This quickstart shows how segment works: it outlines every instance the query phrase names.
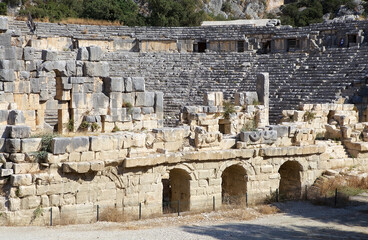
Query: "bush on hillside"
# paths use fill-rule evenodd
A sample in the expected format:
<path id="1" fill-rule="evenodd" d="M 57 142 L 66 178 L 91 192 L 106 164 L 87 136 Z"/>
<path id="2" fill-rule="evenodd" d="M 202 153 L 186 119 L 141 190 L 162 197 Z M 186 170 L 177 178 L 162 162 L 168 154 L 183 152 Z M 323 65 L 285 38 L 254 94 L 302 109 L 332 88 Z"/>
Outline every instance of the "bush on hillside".
<path id="1" fill-rule="evenodd" d="M 316 0 L 299 0 L 292 3 L 287 4 L 281 7 L 281 14 L 280 18 L 283 25 L 290 25 L 299 27 L 308 25 L 314 23 L 318 23 L 323 21 L 323 15 L 329 13 L 331 18 L 335 17 L 341 5 L 345 5 L 349 9 L 354 10 L 357 6 L 354 0 L 324 0 L 320 1 Z"/>
<path id="2" fill-rule="evenodd" d="M 169 27 L 182 26 L 195 26 L 200 25 L 201 21 L 205 20 L 205 14 L 203 10 L 197 10 L 198 2 L 195 0 L 148 0 L 149 8 L 151 12 L 147 20 L 148 25 L 157 26 L 165 26 Z"/>
<path id="3" fill-rule="evenodd" d="M 7 7 L 6 3 L 0 3 L 0 15 L 7 15 Z"/>

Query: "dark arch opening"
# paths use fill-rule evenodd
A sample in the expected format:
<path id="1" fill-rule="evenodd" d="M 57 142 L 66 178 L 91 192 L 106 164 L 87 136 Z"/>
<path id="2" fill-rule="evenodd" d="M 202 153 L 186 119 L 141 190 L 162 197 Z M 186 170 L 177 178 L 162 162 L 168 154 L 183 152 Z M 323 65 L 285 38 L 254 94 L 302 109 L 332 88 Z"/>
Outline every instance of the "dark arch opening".
<path id="1" fill-rule="evenodd" d="M 247 177 L 246 172 L 244 168 L 238 165 L 234 165 L 225 169 L 222 174 L 222 203 L 227 204 L 237 204 L 244 200 L 247 189 Z"/>
<path id="2" fill-rule="evenodd" d="M 301 182 L 301 176 L 302 166 L 296 161 L 288 161 L 281 165 L 281 166 L 278 172 L 279 172 L 280 176 L 281 177 L 279 186 L 280 198 L 286 199 L 289 200 L 300 199 L 301 197 L 301 189 L 302 191 Z"/>
<path id="3" fill-rule="evenodd" d="M 190 211 L 190 181 L 191 177 L 185 170 L 179 169 L 172 169 L 169 174 L 169 179 L 162 179 L 163 189 L 163 194 L 162 198 L 163 202 L 163 212 L 165 213 L 170 212 L 174 212 L 178 211 L 178 205 L 180 202 L 180 211 Z"/>

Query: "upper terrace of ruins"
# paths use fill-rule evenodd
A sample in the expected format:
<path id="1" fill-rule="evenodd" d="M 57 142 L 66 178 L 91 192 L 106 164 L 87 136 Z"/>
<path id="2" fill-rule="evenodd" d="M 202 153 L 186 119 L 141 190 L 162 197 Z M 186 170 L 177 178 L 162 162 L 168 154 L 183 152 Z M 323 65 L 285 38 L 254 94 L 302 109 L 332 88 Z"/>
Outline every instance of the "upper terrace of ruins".
<path id="1" fill-rule="evenodd" d="M 1 28 L 5 33 L 1 35 L 3 48 L 11 46 L 17 50 L 17 60 L 24 60 L 21 51 L 26 47 L 34 52 L 32 63 L 41 62 L 41 50 L 57 51 L 58 55 L 55 60 L 76 60 L 79 48 L 93 45 L 102 48 L 101 60 L 109 65 L 109 77 L 145 77 L 147 90 L 164 92 L 165 112 L 168 116 L 167 123 L 175 124 L 181 106 L 201 103 L 205 91 L 223 91 L 226 98 L 232 98 L 237 91 L 254 91 L 256 74 L 260 72 L 270 72 L 270 120 L 275 123 L 280 119 L 282 110 L 297 107 L 299 103 L 333 102 L 354 82 L 364 81 L 366 73 L 368 21 L 353 21 L 349 22 L 316 24 L 302 28 L 292 28 L 288 26 L 270 26 L 257 27 L 246 25 L 222 26 L 210 26 L 183 28 L 104 26 L 71 25 L 47 23 L 37 23 L 36 32 L 31 32 L 26 22 L 9 19 L 8 23 Z"/>

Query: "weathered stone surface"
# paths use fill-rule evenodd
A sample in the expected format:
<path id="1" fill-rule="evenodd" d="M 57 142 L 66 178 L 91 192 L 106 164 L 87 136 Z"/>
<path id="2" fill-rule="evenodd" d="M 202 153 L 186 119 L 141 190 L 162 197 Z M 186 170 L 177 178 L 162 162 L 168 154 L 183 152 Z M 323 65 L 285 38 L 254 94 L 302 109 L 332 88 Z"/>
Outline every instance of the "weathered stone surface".
<path id="1" fill-rule="evenodd" d="M 128 77 L 126 77 L 125 79 L 124 77 L 125 92 L 130 93 L 128 92 L 132 92 L 133 88 L 132 83 L 132 78 Z"/>
<path id="2" fill-rule="evenodd" d="M 20 138 L 18 139 L 29 138 L 31 135 L 31 128 L 28 126 L 9 126 L 10 132 L 10 138 Z"/>
<path id="3" fill-rule="evenodd" d="M 84 61 L 89 60 L 89 53 L 86 47 L 82 47 L 78 49 L 77 58 L 77 60 L 81 60 Z"/>
<path id="4" fill-rule="evenodd" d="M 24 162 L 25 160 L 25 155 L 22 153 L 11 153 L 9 157 L 9 160 L 15 163 L 17 163 Z"/>
<path id="5" fill-rule="evenodd" d="M 35 185 L 30 185 L 32 186 L 20 186 L 19 189 L 19 197 L 22 197 L 31 196 L 35 195 L 36 191 Z"/>
<path id="6" fill-rule="evenodd" d="M 124 79 L 120 77 L 109 77 L 104 79 L 105 87 L 106 91 L 109 92 L 125 92 Z"/>
<path id="7" fill-rule="evenodd" d="M 72 142 L 71 138 L 67 138 L 57 137 L 58 138 L 53 138 L 51 146 L 52 153 L 55 154 L 64 154 L 64 153 L 68 152 L 68 147 L 69 149 Z"/>
<path id="8" fill-rule="evenodd" d="M 102 55 L 103 53 L 101 48 L 97 46 L 89 46 L 91 47 L 87 47 L 87 48 L 89 55 L 89 61 L 100 61 L 102 57 Z"/>
<path id="9" fill-rule="evenodd" d="M 93 161 L 95 162 L 90 162 L 90 166 L 92 171 L 100 171 L 104 170 L 104 162 L 102 161 Z"/>
<path id="10" fill-rule="evenodd" d="M 163 93 L 161 92 L 155 92 L 155 111 L 159 119 L 162 119 L 163 117 L 164 101 L 163 97 Z"/>
<path id="11" fill-rule="evenodd" d="M 11 178 L 11 184 L 14 186 L 28 186 L 32 185 L 32 175 L 30 174 L 12 174 L 10 180 Z"/>
<path id="12" fill-rule="evenodd" d="M 132 90 L 136 92 L 144 92 L 145 90 L 145 79 L 142 77 L 133 77 L 131 78 L 132 86 Z"/>
<path id="13" fill-rule="evenodd" d="M 14 70 L 2 69 L 0 69 L 0 81 L 8 82 L 12 82 L 15 81 L 15 75 Z"/>
<path id="14" fill-rule="evenodd" d="M 269 126 L 269 130 L 275 130 L 277 132 L 277 136 L 278 138 L 281 137 L 287 136 L 289 131 L 288 126 L 276 125 L 271 125 L 273 126 Z"/>
<path id="15" fill-rule="evenodd" d="M 46 50 L 42 50 L 42 60 L 47 61 L 56 61 L 58 57 L 58 55 L 56 51 Z"/>
<path id="16" fill-rule="evenodd" d="M 91 168 L 91 163 L 89 162 L 79 162 L 81 163 L 77 163 L 77 172 L 80 173 L 87 173 Z"/>
<path id="17" fill-rule="evenodd" d="M 19 139 L 6 139 L 6 151 L 9 153 L 15 153 L 20 152 L 21 148 L 21 140 Z"/>
<path id="18" fill-rule="evenodd" d="M 25 122 L 25 118 L 23 112 L 24 111 L 17 110 L 13 110 L 9 112 L 8 119 L 8 124 L 11 125 L 15 125 L 24 124 Z"/>
<path id="19" fill-rule="evenodd" d="M 1 168 L 0 171 L 0 175 L 1 177 L 5 177 L 9 176 L 13 174 L 13 169 L 7 169 Z"/>
<path id="20" fill-rule="evenodd" d="M 72 138 L 71 139 L 71 151 L 80 152 L 88 151 L 89 149 L 89 137 L 74 137 Z"/>
<path id="21" fill-rule="evenodd" d="M 15 163 L 13 167 L 14 171 L 15 174 L 19 174 L 32 173 L 39 172 L 40 170 L 40 164 L 38 163 L 26 163 L 22 162 L 24 163 Z"/>
<path id="22" fill-rule="evenodd" d="M 5 16 L 0 16 L 0 31 L 4 31 L 8 30 L 8 18 Z"/>
<path id="23" fill-rule="evenodd" d="M 22 50 L 24 51 L 23 55 L 23 59 L 26 61 L 33 61 L 34 59 L 34 48 L 30 47 L 26 47 Z"/>

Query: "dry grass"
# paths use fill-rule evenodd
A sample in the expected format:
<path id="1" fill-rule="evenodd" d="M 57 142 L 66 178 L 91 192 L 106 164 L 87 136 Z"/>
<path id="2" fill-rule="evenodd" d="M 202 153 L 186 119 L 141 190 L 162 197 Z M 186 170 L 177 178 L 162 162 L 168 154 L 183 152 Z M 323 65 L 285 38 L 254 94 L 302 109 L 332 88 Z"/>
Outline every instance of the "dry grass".
<path id="1" fill-rule="evenodd" d="M 57 22 L 55 23 L 68 24 L 87 25 L 95 25 L 114 26 L 119 26 L 124 25 L 119 22 L 120 21 L 116 21 L 98 20 L 93 19 L 75 18 L 68 18 Z M 48 19 L 50 18 L 44 18 L 40 19 L 34 19 L 34 22 L 43 22 L 47 23 L 52 22 Z M 15 20 L 23 21 L 27 21 L 27 17 L 25 16 L 19 16 L 15 18 L 17 19 Z"/>
<path id="2" fill-rule="evenodd" d="M 108 208 L 103 209 L 100 214 L 100 219 L 101 221 L 116 222 L 125 222 L 129 221 L 136 220 L 136 217 L 132 216 L 133 215 L 128 215 L 123 212 L 122 212 L 115 208 L 111 207 L 106 207 Z"/>
<path id="3" fill-rule="evenodd" d="M 270 205 L 260 205 L 256 207 L 256 210 L 260 213 L 264 215 L 267 215 L 279 213 L 280 211 L 277 207 Z"/>
<path id="4" fill-rule="evenodd" d="M 103 20 L 86 19 L 78 18 L 70 18 L 62 20 L 59 22 L 65 24 L 70 24 L 87 25 L 99 25 L 114 26 L 118 26 L 123 25 L 118 21 L 112 21 L 114 22 Z"/>
<path id="5" fill-rule="evenodd" d="M 329 196 L 327 197 L 334 195 L 336 189 L 341 193 L 345 194 L 349 196 L 353 196 L 368 190 L 368 178 L 360 178 L 356 176 L 337 176 L 337 177 L 329 179 L 322 182 L 324 183 L 320 185 L 320 194 L 323 196 Z"/>
<path id="6" fill-rule="evenodd" d="M 123 214 L 114 208 L 107 208 L 101 212 L 100 221 L 119 222 L 123 225 L 114 226 L 114 228 L 132 230 L 166 226 L 177 226 L 198 224 L 202 224 L 241 221 L 251 220 L 263 215 L 274 214 L 279 212 L 278 208 L 268 205 L 262 205 L 250 208 L 244 208 L 238 205 L 223 206 L 215 211 L 208 210 L 208 212 L 193 211 L 181 212 L 178 218 L 177 213 L 167 214 L 158 214 L 152 215 L 141 220 L 137 220 L 137 216 L 128 216 Z"/>
<path id="7" fill-rule="evenodd" d="M 64 214 L 60 219 L 60 220 L 59 224 L 62 225 L 73 225 L 77 223 L 77 219 L 76 218 L 69 215 Z"/>
<path id="8" fill-rule="evenodd" d="M 336 176 L 336 177 L 325 180 L 319 185 L 319 192 L 315 194 L 311 197 L 311 201 L 316 204 L 321 205 L 326 205 L 335 206 L 335 192 L 337 188 L 338 195 L 337 193 L 336 205 L 338 207 L 343 207 L 349 205 L 349 196 L 354 196 L 364 192 L 368 192 L 368 178 L 360 178 L 356 176 Z"/>

